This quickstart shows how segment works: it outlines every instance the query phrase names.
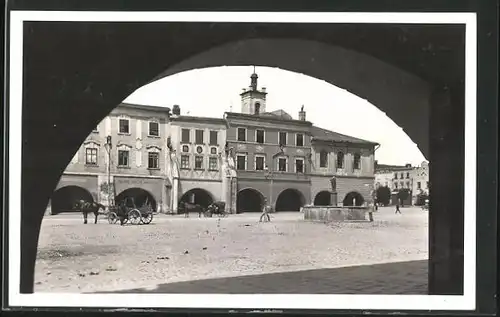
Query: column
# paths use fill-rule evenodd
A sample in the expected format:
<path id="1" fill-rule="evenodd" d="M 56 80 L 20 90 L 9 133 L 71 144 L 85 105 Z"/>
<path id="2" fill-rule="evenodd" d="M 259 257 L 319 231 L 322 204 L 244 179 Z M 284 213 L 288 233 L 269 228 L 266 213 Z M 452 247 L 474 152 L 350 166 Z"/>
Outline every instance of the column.
<path id="1" fill-rule="evenodd" d="M 158 212 L 165 213 L 167 213 L 168 209 L 168 199 L 167 190 L 169 190 L 169 188 L 167 186 L 168 179 L 164 179 L 162 183 L 161 200 L 161 204 L 159 209 Z"/>
<path id="2" fill-rule="evenodd" d="M 178 213 L 178 192 L 179 182 L 178 178 L 174 178 L 173 180 L 172 189 L 172 213 Z"/>

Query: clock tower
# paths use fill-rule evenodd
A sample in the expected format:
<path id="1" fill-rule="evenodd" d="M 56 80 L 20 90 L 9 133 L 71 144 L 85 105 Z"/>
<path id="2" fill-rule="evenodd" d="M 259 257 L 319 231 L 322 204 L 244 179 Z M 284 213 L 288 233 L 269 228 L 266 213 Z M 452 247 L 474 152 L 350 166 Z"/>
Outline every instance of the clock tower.
<path id="1" fill-rule="evenodd" d="M 267 93 L 265 87 L 262 87 L 259 91 L 257 83 L 258 79 L 258 76 L 255 71 L 255 66 L 254 68 L 254 72 L 251 76 L 251 83 L 248 89 L 243 89 L 243 92 L 240 94 L 241 98 L 241 112 L 245 114 L 259 115 L 260 114 L 266 112 L 266 97 Z"/>

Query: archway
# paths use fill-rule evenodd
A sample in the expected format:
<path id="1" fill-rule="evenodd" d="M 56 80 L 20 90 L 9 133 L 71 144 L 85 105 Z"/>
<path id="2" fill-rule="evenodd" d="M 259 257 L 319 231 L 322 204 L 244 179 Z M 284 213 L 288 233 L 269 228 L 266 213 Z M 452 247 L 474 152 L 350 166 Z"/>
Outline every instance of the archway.
<path id="1" fill-rule="evenodd" d="M 331 193 L 327 191 L 321 191 L 315 196 L 314 203 L 315 206 L 326 206 L 331 205 Z"/>
<path id="2" fill-rule="evenodd" d="M 276 201 L 276 205 L 275 210 L 278 211 L 300 211 L 300 209 L 305 203 L 305 199 L 302 193 L 295 189 L 286 189 L 279 194 Z"/>
<path id="3" fill-rule="evenodd" d="M 259 191 L 252 188 L 247 188 L 239 191 L 237 197 L 237 213 L 248 212 L 261 212 L 263 205 L 264 197 Z"/>
<path id="4" fill-rule="evenodd" d="M 132 207 L 132 200 L 126 198 L 133 198 L 133 202 L 136 207 L 140 207 L 144 205 L 150 205 L 155 212 L 157 209 L 157 203 L 153 195 L 147 191 L 141 188 L 130 188 L 123 191 L 115 197 L 115 203 L 116 205 L 120 204 L 123 200 L 126 200 L 126 205 Z"/>
<path id="5" fill-rule="evenodd" d="M 352 192 L 347 193 L 343 201 L 343 206 L 362 206 L 364 203 L 364 199 L 362 195 L 359 193 L 354 191 Z"/>
<path id="6" fill-rule="evenodd" d="M 92 196 L 89 191 L 81 187 L 77 186 L 65 186 L 55 191 L 52 197 L 51 202 L 51 210 L 52 214 L 58 214 L 64 212 L 77 212 L 79 211 L 74 209 L 75 202 L 79 200 L 83 200 L 93 202 L 94 200 Z"/>
<path id="7" fill-rule="evenodd" d="M 214 202 L 214 200 L 211 194 L 206 190 L 200 188 L 196 188 L 188 191 L 183 194 L 179 200 L 179 204 L 181 202 L 185 202 L 193 204 L 197 204 L 202 206 L 205 208 L 207 207 Z"/>

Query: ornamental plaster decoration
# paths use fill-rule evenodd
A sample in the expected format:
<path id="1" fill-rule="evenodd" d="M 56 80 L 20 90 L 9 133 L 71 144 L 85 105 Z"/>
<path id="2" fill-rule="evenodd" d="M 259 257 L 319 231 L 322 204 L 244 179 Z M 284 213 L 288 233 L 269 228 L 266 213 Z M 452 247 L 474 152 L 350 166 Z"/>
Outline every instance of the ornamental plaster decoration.
<path id="1" fill-rule="evenodd" d="M 148 145 L 147 147 L 146 145 L 146 149 L 150 152 L 152 152 L 159 153 L 161 150 L 161 148 L 155 145 Z"/>
<path id="2" fill-rule="evenodd" d="M 136 150 L 136 165 L 137 167 L 141 167 L 142 165 L 142 152 L 140 150 Z"/>
<path id="3" fill-rule="evenodd" d="M 304 150 L 300 149 L 297 149 L 297 153 L 300 154 L 304 154 Z"/>
<path id="4" fill-rule="evenodd" d="M 246 145 L 242 144 L 238 144 L 237 147 L 238 150 L 246 150 Z"/>
<path id="5" fill-rule="evenodd" d="M 256 146 L 256 151 L 261 152 L 263 152 L 264 148 L 261 146 Z"/>
<path id="6" fill-rule="evenodd" d="M 137 138 L 135 147 L 136 147 L 137 150 L 141 150 L 142 148 L 142 142 L 140 138 Z"/>

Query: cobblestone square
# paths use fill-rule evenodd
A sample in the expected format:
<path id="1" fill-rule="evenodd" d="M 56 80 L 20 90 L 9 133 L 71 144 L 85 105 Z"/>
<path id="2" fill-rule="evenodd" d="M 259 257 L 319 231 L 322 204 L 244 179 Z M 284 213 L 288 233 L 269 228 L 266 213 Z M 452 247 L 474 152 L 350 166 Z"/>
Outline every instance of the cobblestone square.
<path id="1" fill-rule="evenodd" d="M 428 212 L 416 207 L 402 208 L 402 214 L 395 214 L 392 207 L 378 209 L 374 222 L 318 223 L 304 222 L 302 213 L 274 213 L 271 223 L 258 223 L 259 214 L 245 213 L 222 218 L 201 218 L 192 213 L 191 217 L 156 215 L 151 225 L 110 225 L 103 216 L 97 224 L 84 225 L 81 214 L 64 214 L 46 217 L 42 224 L 35 276 L 35 292 L 135 292 L 224 293 L 325 293 L 331 292 L 366 293 L 425 293 L 427 283 L 428 231 Z"/>

